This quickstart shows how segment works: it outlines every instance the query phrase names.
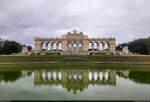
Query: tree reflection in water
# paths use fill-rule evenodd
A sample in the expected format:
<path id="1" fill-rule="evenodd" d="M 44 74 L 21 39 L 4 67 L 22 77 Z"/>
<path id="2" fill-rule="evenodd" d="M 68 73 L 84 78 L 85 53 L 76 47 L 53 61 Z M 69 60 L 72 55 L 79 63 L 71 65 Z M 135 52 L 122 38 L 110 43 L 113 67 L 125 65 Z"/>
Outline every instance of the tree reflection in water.
<path id="1" fill-rule="evenodd" d="M 150 72 L 134 71 L 117 71 L 117 73 L 120 77 L 127 78 L 131 80 L 136 82 L 137 83 L 146 84 L 150 84 Z"/>

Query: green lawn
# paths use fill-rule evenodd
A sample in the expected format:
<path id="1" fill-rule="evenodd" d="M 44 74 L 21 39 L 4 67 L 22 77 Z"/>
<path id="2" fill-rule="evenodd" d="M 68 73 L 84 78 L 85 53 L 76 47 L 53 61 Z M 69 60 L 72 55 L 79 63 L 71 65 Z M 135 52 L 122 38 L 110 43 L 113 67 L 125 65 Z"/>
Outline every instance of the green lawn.
<path id="1" fill-rule="evenodd" d="M 150 66 L 138 65 L 139 66 L 135 65 L 102 65 L 104 64 L 100 65 L 63 65 L 65 64 L 57 65 L 48 65 L 50 64 L 46 65 L 48 64 L 41 65 L 37 64 L 38 65 L 4 65 L 0 66 L 0 71 L 12 71 L 16 70 L 14 71 L 27 70 L 62 70 L 60 69 L 67 70 L 76 70 L 74 69 L 82 70 L 86 69 L 95 70 L 103 70 L 107 69 L 116 70 L 123 70 L 138 71 L 143 71 L 145 72 L 150 71 Z"/>
<path id="2" fill-rule="evenodd" d="M 52 61 L 65 62 L 97 62 L 95 61 L 104 62 L 150 62 L 150 56 L 121 56 L 105 55 L 98 55 L 82 56 L 69 56 L 53 55 L 46 55 L 42 56 L 38 55 L 39 56 L 0 56 L 0 63 L 4 63 L 5 62 L 9 63 L 14 62 L 48 62 Z"/>

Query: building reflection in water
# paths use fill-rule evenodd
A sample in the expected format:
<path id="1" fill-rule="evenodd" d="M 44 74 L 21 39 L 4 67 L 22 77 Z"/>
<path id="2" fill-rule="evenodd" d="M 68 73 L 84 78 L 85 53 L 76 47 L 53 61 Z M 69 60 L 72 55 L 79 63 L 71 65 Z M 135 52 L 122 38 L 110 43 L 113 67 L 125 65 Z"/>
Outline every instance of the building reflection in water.
<path id="1" fill-rule="evenodd" d="M 86 69 L 82 70 L 81 69 L 77 70 L 70 70 L 64 69 L 66 70 L 32 70 L 8 71 L 0 71 L 0 85 L 4 85 L 11 82 L 15 82 L 21 78 L 29 76 L 31 76 L 33 72 L 34 78 L 34 85 L 60 85 L 68 91 L 72 91 L 75 93 L 79 91 L 83 91 L 84 89 L 89 87 L 89 85 L 107 85 L 116 86 L 116 76 L 121 77 L 125 79 L 129 79 L 134 82 L 142 84 L 146 84 L 150 85 L 150 72 L 148 71 L 139 71 L 121 70 L 98 70 L 94 69 L 90 70 Z"/>
<path id="2" fill-rule="evenodd" d="M 116 84 L 116 71 L 108 70 L 101 71 L 93 70 L 48 70 L 40 70 L 42 71 L 37 70 L 39 71 L 34 71 L 34 84 L 37 85 L 47 84 L 48 85 L 62 85 L 62 87 L 67 89 L 67 91 L 73 91 L 75 94 L 78 91 L 83 91 L 83 89 L 88 88 L 88 85 L 111 85 L 115 86 Z"/>

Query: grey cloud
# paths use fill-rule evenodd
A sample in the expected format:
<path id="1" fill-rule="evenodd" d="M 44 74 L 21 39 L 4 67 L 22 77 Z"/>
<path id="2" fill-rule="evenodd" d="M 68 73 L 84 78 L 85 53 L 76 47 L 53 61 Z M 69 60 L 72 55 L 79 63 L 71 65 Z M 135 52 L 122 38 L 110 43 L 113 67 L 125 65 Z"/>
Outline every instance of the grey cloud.
<path id="1" fill-rule="evenodd" d="M 115 37 L 118 43 L 127 42 L 137 38 L 150 36 L 150 28 L 149 30 L 150 22 L 150 11 L 149 13 L 150 7 L 150 1 L 146 0 L 0 0 L 0 35 L 8 39 L 18 41 L 22 43 L 29 44 L 33 45 L 34 37 L 59 37 L 63 34 L 73 29 L 77 29 L 84 32 L 84 33 L 89 35 L 89 37 Z"/>

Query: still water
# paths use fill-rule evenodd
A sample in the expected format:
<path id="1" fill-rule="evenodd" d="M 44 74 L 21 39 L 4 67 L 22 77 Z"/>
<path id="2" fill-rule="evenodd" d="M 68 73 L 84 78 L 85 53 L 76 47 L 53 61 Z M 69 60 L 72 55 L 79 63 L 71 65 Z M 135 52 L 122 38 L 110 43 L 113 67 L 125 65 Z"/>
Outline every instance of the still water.
<path id="1" fill-rule="evenodd" d="M 0 100 L 150 100 L 150 72 L 141 71 L 119 70 L 113 70 L 107 69 L 103 70 L 79 69 L 67 69 L 53 70 L 39 69 L 37 70 L 33 70 L 5 71 L 0 71 Z"/>

